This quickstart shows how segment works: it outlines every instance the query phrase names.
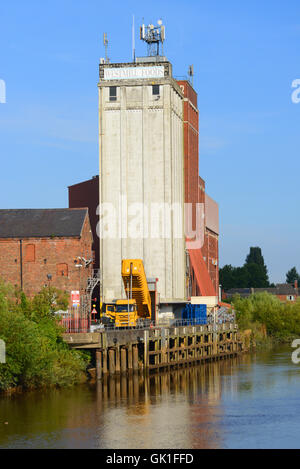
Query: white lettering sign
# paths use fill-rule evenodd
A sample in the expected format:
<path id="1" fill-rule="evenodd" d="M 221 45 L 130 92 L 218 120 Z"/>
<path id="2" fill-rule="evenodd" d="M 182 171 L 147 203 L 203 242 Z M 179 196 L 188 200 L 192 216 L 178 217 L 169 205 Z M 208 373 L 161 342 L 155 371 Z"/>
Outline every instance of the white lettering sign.
<path id="1" fill-rule="evenodd" d="M 107 80 L 133 79 L 161 78 L 165 77 L 164 76 L 164 66 L 154 66 L 150 67 L 135 67 L 113 68 L 104 68 L 104 79 Z"/>

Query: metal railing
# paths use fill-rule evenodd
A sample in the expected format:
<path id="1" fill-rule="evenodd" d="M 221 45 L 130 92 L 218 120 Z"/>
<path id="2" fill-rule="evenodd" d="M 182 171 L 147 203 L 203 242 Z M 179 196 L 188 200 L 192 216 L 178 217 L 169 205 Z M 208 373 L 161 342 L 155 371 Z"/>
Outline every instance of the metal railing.
<path id="1" fill-rule="evenodd" d="M 97 332 L 115 330 L 113 331 L 124 330 L 143 330 L 167 328 L 189 327 L 204 326 L 210 326 L 212 330 L 219 330 L 224 329 L 224 325 L 234 324 L 235 320 L 227 320 L 223 322 L 215 322 L 210 316 L 207 321 L 195 320 L 189 320 L 163 319 L 156 321 L 145 320 L 144 322 L 138 322 L 135 327 L 122 326 L 124 327 L 116 327 L 114 323 L 108 324 L 102 324 L 101 321 L 92 322 L 90 328 L 90 332 Z"/>
<path id="2" fill-rule="evenodd" d="M 109 322 L 109 318 L 105 317 L 105 319 L 95 320 L 91 319 L 91 313 L 79 311 L 75 308 L 71 308 L 68 312 L 64 313 L 59 316 L 59 323 L 64 328 L 66 333 L 81 333 L 96 332 L 126 330 L 146 330 L 166 328 L 185 327 L 210 326 L 212 330 L 220 330 L 224 329 L 224 325 L 235 324 L 235 316 L 227 314 L 215 315 L 208 315 L 207 318 L 193 319 L 182 319 L 162 318 L 157 321 L 153 321 L 149 319 L 143 320 L 138 320 L 136 326 L 132 327 L 129 326 L 117 327 L 113 321 Z"/>
<path id="3" fill-rule="evenodd" d="M 66 312 L 60 313 L 57 317 L 59 323 L 64 329 L 66 333 L 85 333 L 90 332 L 91 320 L 91 315 L 87 311 L 81 310 L 80 312 L 79 308 L 71 308 Z"/>

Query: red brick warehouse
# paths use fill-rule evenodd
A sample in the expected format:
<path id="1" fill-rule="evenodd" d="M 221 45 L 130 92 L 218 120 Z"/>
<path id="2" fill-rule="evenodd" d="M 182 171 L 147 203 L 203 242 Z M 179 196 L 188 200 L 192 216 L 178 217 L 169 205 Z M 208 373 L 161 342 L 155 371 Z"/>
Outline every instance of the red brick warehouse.
<path id="1" fill-rule="evenodd" d="M 77 209 L 36 209 L 0 210 L 0 278 L 18 288 L 22 288 L 26 295 L 32 296 L 40 291 L 45 286 L 52 286 L 68 292 L 75 290 L 84 295 L 87 286 L 88 278 L 92 276 L 92 263 L 93 255 L 92 248 L 93 238 L 87 208 Z"/>

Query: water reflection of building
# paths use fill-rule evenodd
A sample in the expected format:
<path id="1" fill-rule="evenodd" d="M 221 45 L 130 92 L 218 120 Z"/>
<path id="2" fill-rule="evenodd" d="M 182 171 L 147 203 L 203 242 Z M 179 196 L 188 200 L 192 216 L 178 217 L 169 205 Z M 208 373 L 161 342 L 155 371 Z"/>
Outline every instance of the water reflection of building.
<path id="1" fill-rule="evenodd" d="M 218 424 L 223 415 L 221 400 L 221 390 L 220 363 L 217 362 L 197 367 L 190 367 L 152 375 L 146 379 L 136 376 L 129 379 L 125 378 L 112 378 L 103 383 L 103 399 L 108 401 L 110 418 L 105 420 L 105 432 L 102 436 L 101 447 L 132 448 L 161 448 L 165 447 L 174 448 L 217 448 L 222 446 Z M 120 384 L 120 391 L 116 390 Z"/>

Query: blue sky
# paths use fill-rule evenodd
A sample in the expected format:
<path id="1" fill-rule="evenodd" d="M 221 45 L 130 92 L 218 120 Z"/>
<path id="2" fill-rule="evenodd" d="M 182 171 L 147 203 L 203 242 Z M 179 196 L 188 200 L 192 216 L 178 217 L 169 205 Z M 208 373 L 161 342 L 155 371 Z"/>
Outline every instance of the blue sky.
<path id="1" fill-rule="evenodd" d="M 0 208 L 67 207 L 67 186 L 98 174 L 97 106 L 98 59 L 103 56 L 102 33 L 108 32 L 110 58 L 114 62 L 131 60 L 131 26 L 134 13 L 137 27 L 144 17 L 146 24 L 162 18 L 166 27 L 165 53 L 172 63 L 175 77 L 186 75 L 189 64 L 194 64 L 194 86 L 198 93 L 200 116 L 200 175 L 206 180 L 207 192 L 220 204 L 220 264 L 242 265 L 250 246 L 261 246 L 272 281 L 284 281 L 286 271 L 295 264 L 300 272 L 299 245 L 299 142 L 300 106 L 291 102 L 292 81 L 300 77 L 300 4 L 297 0 L 231 1 L 130 1 L 60 0 L 1 2 L 0 53 L 0 79 L 5 80 L 7 88 L 7 104 L 0 104 L 0 148 L 1 164 L 0 187 Z M 136 32 L 137 55 L 145 55 L 145 49 Z"/>

